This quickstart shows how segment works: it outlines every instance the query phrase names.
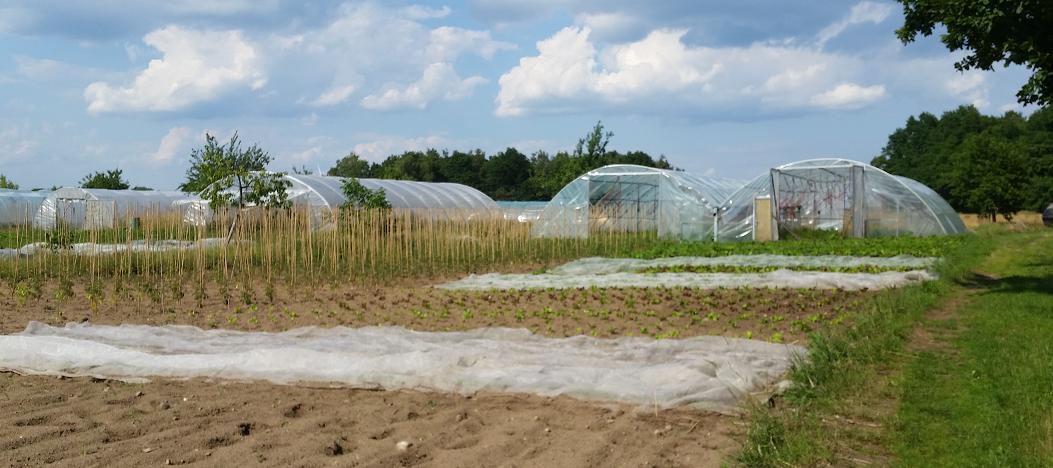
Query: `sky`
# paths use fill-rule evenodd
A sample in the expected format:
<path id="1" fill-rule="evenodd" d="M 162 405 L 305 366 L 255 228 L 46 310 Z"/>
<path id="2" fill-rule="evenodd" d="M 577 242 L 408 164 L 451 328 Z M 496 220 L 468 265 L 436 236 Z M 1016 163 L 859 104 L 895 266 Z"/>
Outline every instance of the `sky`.
<path id="1" fill-rule="evenodd" d="M 933 36 L 905 46 L 894 36 L 903 19 L 899 4 L 879 1 L 725 0 L 676 1 L 582 0 L 471 0 L 440 2 L 281 0 L 81 0 L 0 0 L 0 172 L 26 188 L 74 185 L 89 172 L 120 167 L 132 184 L 172 190 L 183 181 L 192 148 L 202 146 L 206 132 L 225 140 L 236 131 L 247 144 L 257 143 L 274 156 L 273 171 L 302 167 L 323 172 L 350 151 L 376 162 L 393 153 L 429 148 L 496 152 L 512 146 L 524 152 L 569 150 L 599 119 L 614 135 L 608 148 L 666 156 L 674 166 L 696 174 L 748 179 L 778 164 L 808 158 L 833 156 L 868 161 L 879 153 L 889 134 L 919 112 L 940 113 L 968 103 L 989 114 L 1031 110 L 1018 106 L 1014 95 L 1029 75 L 1023 67 L 961 73 L 953 68 L 956 58 Z"/>

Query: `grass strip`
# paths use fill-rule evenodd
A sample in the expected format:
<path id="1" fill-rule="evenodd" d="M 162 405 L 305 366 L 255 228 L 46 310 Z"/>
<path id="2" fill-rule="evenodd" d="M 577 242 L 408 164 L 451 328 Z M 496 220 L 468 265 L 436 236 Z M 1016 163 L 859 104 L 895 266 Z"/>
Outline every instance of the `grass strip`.
<path id="1" fill-rule="evenodd" d="M 687 256 L 713 257 L 732 255 L 748 255 L 765 254 L 809 256 L 824 255 L 887 257 L 902 255 L 910 255 L 918 257 L 943 257 L 959 248 L 970 236 L 954 236 L 914 237 L 910 236 L 867 238 L 845 238 L 803 239 L 781 240 L 777 242 L 723 242 L 701 241 L 690 242 L 656 241 L 644 248 L 622 252 L 627 256 L 644 259 Z"/>
<path id="2" fill-rule="evenodd" d="M 958 283 L 968 278 L 968 273 L 986 257 L 994 245 L 1005 238 L 1000 231 L 986 230 L 973 235 L 944 239 L 949 245 L 941 247 L 934 243 L 927 256 L 939 250 L 944 258 L 932 268 L 940 276 L 938 280 L 883 292 L 874 298 L 851 325 L 810 336 L 810 357 L 797 363 L 789 376 L 796 385 L 784 395 L 784 402 L 773 407 L 759 405 L 752 410 L 751 423 L 744 446 L 734 460 L 742 465 L 759 467 L 790 466 L 840 465 L 846 462 L 838 457 L 839 447 L 855 445 L 888 445 L 886 440 L 863 440 L 873 436 L 873 431 L 842 430 L 831 422 L 874 396 L 876 380 L 888 378 L 883 373 L 889 364 L 906 359 L 901 351 L 913 328 L 925 311 L 935 306 L 960 287 Z M 908 242 L 923 243 L 918 239 L 908 238 Z"/>
<path id="3" fill-rule="evenodd" d="M 895 441 L 896 453 L 904 466 L 1053 466 L 1053 342 L 1050 338 L 1053 334 L 1053 231 L 1024 233 L 1001 245 L 979 268 L 983 273 L 966 280 L 972 291 L 956 319 L 929 322 L 925 328 L 943 339 L 921 352 L 906 369 Z"/>

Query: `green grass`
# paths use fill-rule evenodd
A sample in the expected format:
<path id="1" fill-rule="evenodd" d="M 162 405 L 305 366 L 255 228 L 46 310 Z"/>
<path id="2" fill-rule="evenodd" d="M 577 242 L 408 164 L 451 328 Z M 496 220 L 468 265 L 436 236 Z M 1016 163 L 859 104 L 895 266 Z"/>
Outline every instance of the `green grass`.
<path id="1" fill-rule="evenodd" d="M 746 466 L 792 466 L 843 465 L 846 461 L 835 458 L 836 447 L 858 445 L 888 445 L 889 441 L 865 432 L 832 428 L 827 421 L 842 414 L 865 411 L 868 399 L 881 398 L 875 393 L 896 385 L 887 375 L 887 367 L 906 360 L 902 351 L 911 331 L 925 311 L 935 306 L 957 288 L 968 272 L 986 257 L 999 235 L 986 233 L 949 239 L 901 238 L 884 240 L 870 244 L 847 238 L 840 251 L 832 252 L 829 246 L 807 243 L 787 244 L 801 252 L 853 254 L 907 253 L 931 255 L 941 252 L 945 259 L 933 267 L 940 276 L 939 280 L 880 293 L 850 326 L 811 336 L 809 358 L 796 364 L 790 376 L 796 385 L 785 395 L 785 402 L 774 409 L 759 406 L 753 409 L 747 440 L 735 461 Z M 889 385 L 875 385 L 879 380 Z"/>
<path id="2" fill-rule="evenodd" d="M 905 376 L 895 449 L 903 466 L 1053 466 L 1053 230 L 1018 236 L 1002 244 L 979 269 L 984 275 L 967 280 L 966 284 L 976 290 L 961 309 L 958 320 L 927 324 L 934 333 L 946 335 L 943 345 L 924 352 L 908 366 Z"/>
<path id="3" fill-rule="evenodd" d="M 656 258 L 680 256 L 702 256 L 707 257 L 740 254 L 744 255 L 759 254 L 804 255 L 839 255 L 889 257 L 899 255 L 911 255 L 919 257 L 940 257 L 958 248 L 968 236 L 919 237 L 903 236 L 904 237 L 791 239 L 774 242 L 714 242 L 708 241 L 686 242 L 659 241 L 647 248 L 624 253 L 635 258 Z"/>

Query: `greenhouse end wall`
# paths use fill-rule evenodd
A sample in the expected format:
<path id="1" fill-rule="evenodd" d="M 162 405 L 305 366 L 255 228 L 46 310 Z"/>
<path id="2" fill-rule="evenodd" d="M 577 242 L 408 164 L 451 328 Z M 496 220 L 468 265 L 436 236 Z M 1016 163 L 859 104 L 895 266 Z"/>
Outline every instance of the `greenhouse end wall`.
<path id="1" fill-rule="evenodd" d="M 945 200 L 928 187 L 914 180 L 889 174 L 875 167 L 859 162 L 841 159 L 819 159 L 792 163 L 773 168 L 769 173 L 755 179 L 730 196 L 718 210 L 717 240 L 727 241 L 754 240 L 754 201 L 760 197 L 771 197 L 773 201 L 772 220 L 785 234 L 799 230 L 826 230 L 841 231 L 845 236 L 866 237 L 910 235 L 926 236 L 964 233 L 966 229 L 960 218 Z"/>

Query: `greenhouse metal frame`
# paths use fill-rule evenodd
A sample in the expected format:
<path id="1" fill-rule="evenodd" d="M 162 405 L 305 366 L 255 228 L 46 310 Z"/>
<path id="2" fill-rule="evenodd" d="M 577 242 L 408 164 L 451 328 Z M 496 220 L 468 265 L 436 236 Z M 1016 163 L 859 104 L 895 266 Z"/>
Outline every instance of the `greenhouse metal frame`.
<path id="1" fill-rule="evenodd" d="M 780 231 L 791 232 L 801 229 L 836 230 L 853 237 L 912 235 L 942 235 L 964 233 L 966 228 L 955 210 L 932 189 L 912 179 L 893 175 L 871 165 L 846 159 L 825 158 L 800 161 L 779 166 L 748 183 L 729 197 L 718 210 L 716 240 L 724 241 L 747 240 L 766 240 L 758 237 L 757 225 L 760 220 L 755 214 L 758 201 L 770 200 L 771 209 L 767 211 L 772 226 L 771 239 L 778 239 Z"/>

